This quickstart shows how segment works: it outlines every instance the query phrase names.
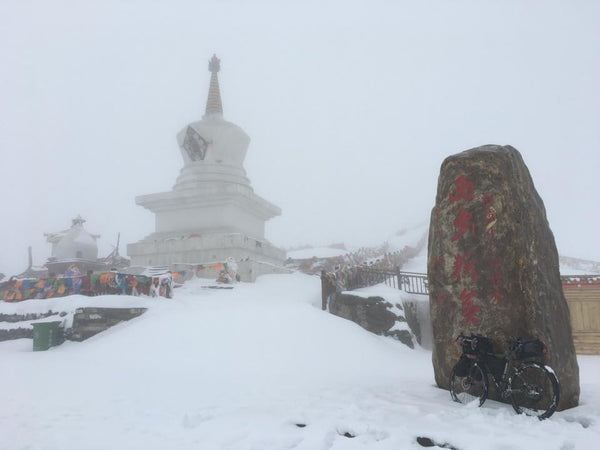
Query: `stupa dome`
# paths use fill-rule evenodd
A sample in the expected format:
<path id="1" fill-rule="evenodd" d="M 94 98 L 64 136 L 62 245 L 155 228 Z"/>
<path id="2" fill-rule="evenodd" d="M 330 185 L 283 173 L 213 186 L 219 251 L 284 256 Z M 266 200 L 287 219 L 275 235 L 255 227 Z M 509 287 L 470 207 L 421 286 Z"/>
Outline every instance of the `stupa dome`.
<path id="1" fill-rule="evenodd" d="M 217 116 L 203 119 L 204 120 L 191 123 L 181 130 L 176 137 L 185 163 L 208 165 L 212 163 L 228 165 L 243 169 L 243 164 L 250 141 L 249 137 L 240 127 Z"/>

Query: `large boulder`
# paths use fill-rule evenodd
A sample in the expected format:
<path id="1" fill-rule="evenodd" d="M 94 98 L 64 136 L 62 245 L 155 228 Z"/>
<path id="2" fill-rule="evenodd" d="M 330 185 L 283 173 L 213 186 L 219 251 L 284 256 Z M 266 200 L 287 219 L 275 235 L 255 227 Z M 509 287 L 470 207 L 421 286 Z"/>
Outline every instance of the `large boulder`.
<path id="1" fill-rule="evenodd" d="M 543 202 L 536 190 L 529 172 L 519 152 L 511 146 L 486 145 L 448 157 L 441 166 L 435 205 L 431 217 L 428 253 L 428 273 L 431 316 L 434 340 L 432 357 L 436 382 L 442 388 L 448 388 L 450 371 L 460 355 L 455 339 L 459 333 L 480 333 L 493 339 L 498 353 L 506 349 L 505 340 L 518 338 L 540 338 L 548 347 L 547 363 L 553 367 L 560 381 L 560 410 L 576 406 L 579 398 L 579 371 L 573 344 L 568 306 L 564 297 L 560 278 L 558 256 L 554 238 L 549 227 Z"/>
<path id="2" fill-rule="evenodd" d="M 402 342 L 411 348 L 414 348 L 411 331 L 404 316 L 403 307 L 399 304 L 393 304 L 378 296 L 364 297 L 341 292 L 332 294 L 329 298 L 329 312 L 340 317 L 353 321 L 365 329 L 378 335 L 390 336 Z"/>

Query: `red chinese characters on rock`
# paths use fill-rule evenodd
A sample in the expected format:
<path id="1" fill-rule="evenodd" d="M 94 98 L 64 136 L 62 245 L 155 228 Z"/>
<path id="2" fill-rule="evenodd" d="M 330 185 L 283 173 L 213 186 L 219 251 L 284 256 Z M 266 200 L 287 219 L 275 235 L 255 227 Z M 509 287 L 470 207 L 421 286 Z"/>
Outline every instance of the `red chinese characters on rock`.
<path id="1" fill-rule="evenodd" d="M 473 283 L 476 283 L 478 276 L 474 261 L 470 259 L 469 253 L 462 254 L 458 253 L 455 258 L 454 263 L 454 267 L 453 276 L 457 278 L 460 282 L 462 280 L 462 276 L 466 276 L 470 278 Z"/>
<path id="2" fill-rule="evenodd" d="M 478 324 L 477 314 L 480 308 L 474 303 L 477 293 L 475 286 L 478 278 L 477 261 L 471 257 L 469 252 L 457 253 L 454 258 L 454 266 L 453 275 L 461 284 L 463 288 L 459 298 L 461 306 L 461 314 L 463 318 L 462 326 L 469 324 Z M 462 207 L 460 207 L 453 223 L 455 230 L 454 234 L 449 238 L 451 243 L 459 242 L 468 233 L 475 235 L 475 223 L 473 214 Z M 453 187 L 448 194 L 448 198 L 451 204 L 461 201 L 467 202 L 473 200 L 474 187 L 473 182 L 468 179 L 465 174 L 462 174 L 453 181 Z M 437 297 L 438 305 L 443 304 L 445 299 Z"/>
<path id="3" fill-rule="evenodd" d="M 461 199 L 466 200 L 471 200 L 473 195 L 473 183 L 463 174 L 462 174 L 456 178 L 453 183 L 454 187 L 454 191 L 451 190 L 449 193 L 449 200 L 451 204 Z"/>
<path id="4" fill-rule="evenodd" d="M 451 238 L 451 242 L 454 242 L 461 238 L 469 231 L 474 235 L 475 229 L 475 223 L 473 220 L 473 215 L 467 211 L 461 208 L 459 209 L 457 217 L 454 219 L 453 224 L 457 230 Z"/>
<path id="5" fill-rule="evenodd" d="M 480 308 L 480 307 L 474 304 L 473 299 L 477 295 L 476 291 L 464 288 L 459 297 L 462 307 L 462 311 L 463 320 L 462 325 L 464 326 L 470 323 L 475 325 L 478 323 L 478 319 L 476 315 Z"/>

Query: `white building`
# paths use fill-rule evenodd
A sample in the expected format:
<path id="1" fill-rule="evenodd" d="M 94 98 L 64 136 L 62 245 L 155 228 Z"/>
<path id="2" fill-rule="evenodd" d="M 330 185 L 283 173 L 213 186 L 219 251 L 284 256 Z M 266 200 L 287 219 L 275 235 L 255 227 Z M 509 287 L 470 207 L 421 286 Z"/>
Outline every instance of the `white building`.
<path id="1" fill-rule="evenodd" d="M 189 124 L 178 133 L 177 140 L 184 161 L 184 165 L 171 191 L 136 197 L 136 203 L 155 213 L 155 232 L 138 242 L 127 246 L 132 266 L 175 266 L 179 264 L 203 265 L 224 262 L 230 257 L 239 262 L 242 279 L 252 280 L 259 274 L 277 271 L 281 268 L 285 255 L 283 251 L 271 245 L 265 238 L 265 223 L 268 219 L 281 214 L 281 209 L 255 194 L 243 166 L 250 138 L 240 127 L 223 119 L 223 111 L 217 74 L 220 69 L 220 60 L 214 55 L 208 64 L 211 77 L 205 115 L 202 120 Z"/>

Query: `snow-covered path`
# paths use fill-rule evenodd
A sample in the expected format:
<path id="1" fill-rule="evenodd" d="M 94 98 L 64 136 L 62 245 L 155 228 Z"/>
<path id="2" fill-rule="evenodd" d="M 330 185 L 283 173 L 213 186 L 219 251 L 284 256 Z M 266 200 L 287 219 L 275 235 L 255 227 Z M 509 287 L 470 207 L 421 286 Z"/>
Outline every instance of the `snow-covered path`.
<path id="1" fill-rule="evenodd" d="M 516 415 L 510 406 L 488 400 L 482 409 L 451 403 L 449 394 L 434 385 L 430 353 L 424 349 L 412 350 L 391 339 L 372 335 L 350 322 L 320 311 L 320 279 L 297 274 L 261 277 L 256 284 L 239 284 L 232 290 L 208 290 L 195 281 L 178 290 L 176 299 L 146 299 L 151 306 L 146 314 L 81 343 L 69 342 L 45 352 L 31 352 L 31 339 L 0 343 L 3 379 L 0 385 L 0 449 L 308 449 L 399 449 L 422 448 L 415 442 L 416 436 L 428 436 L 438 442 L 448 442 L 458 449 L 594 449 L 600 439 L 600 357 L 580 357 L 581 385 L 581 407 L 558 413 L 546 421 Z"/>

